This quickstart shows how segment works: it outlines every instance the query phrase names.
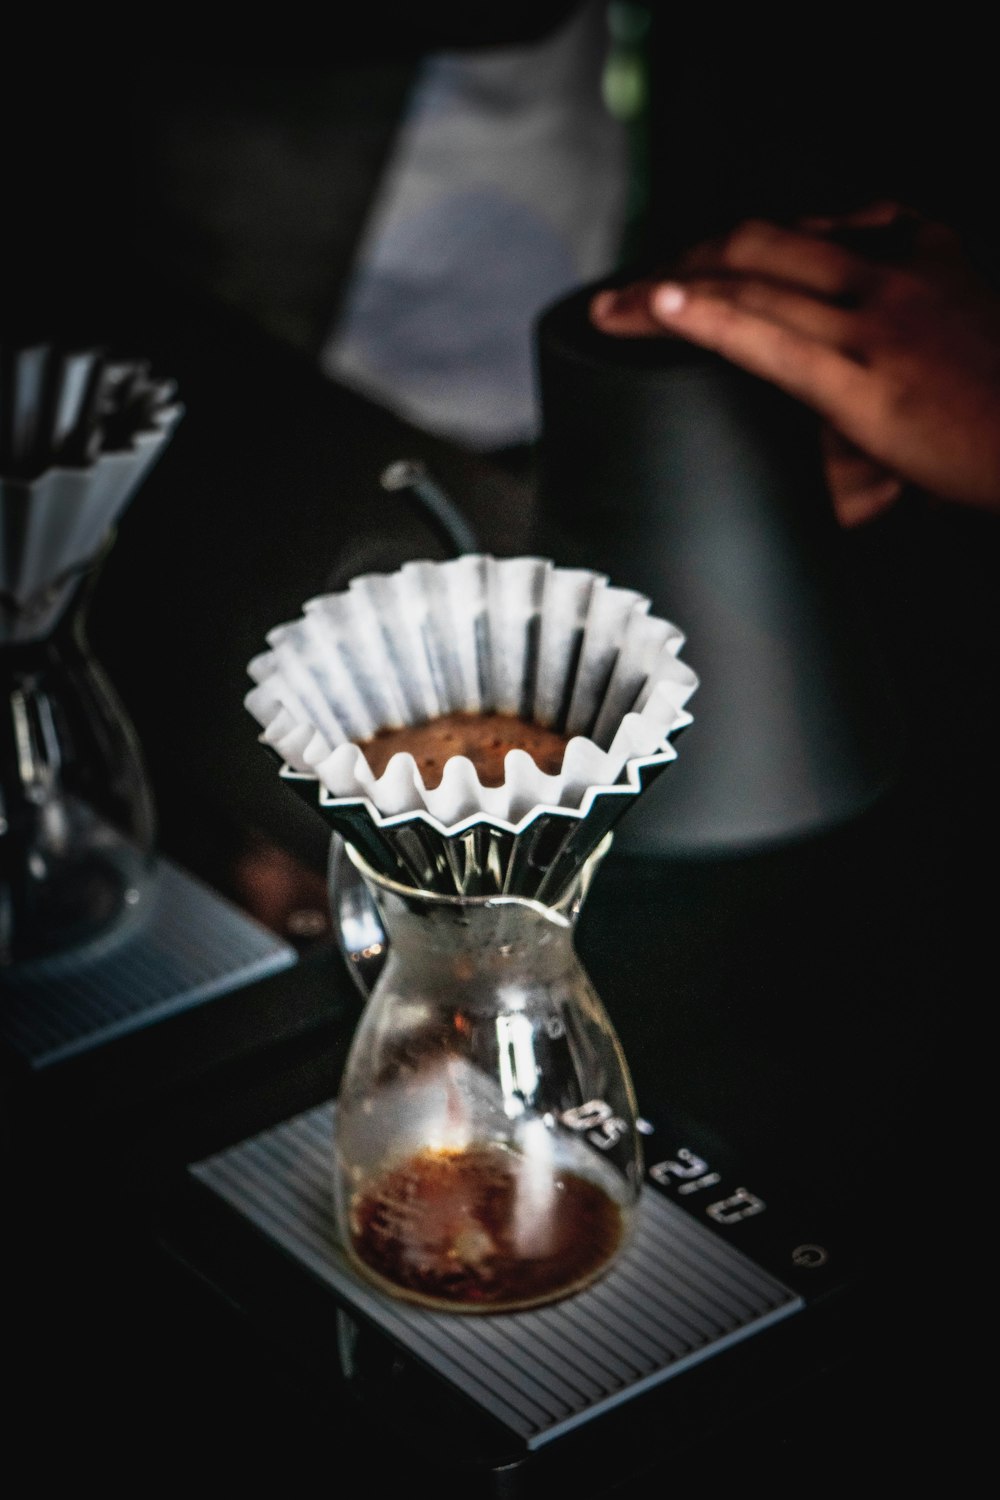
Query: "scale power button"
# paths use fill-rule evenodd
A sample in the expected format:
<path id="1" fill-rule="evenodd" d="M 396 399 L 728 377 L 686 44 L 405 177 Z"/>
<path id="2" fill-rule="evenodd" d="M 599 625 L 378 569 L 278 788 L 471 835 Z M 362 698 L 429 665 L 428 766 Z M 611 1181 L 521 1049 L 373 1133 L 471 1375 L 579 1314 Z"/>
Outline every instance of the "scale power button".
<path id="1" fill-rule="evenodd" d="M 797 1266 L 809 1269 L 817 1269 L 826 1264 L 829 1258 L 828 1253 L 824 1247 L 814 1244 L 799 1244 L 792 1252 L 792 1261 Z"/>

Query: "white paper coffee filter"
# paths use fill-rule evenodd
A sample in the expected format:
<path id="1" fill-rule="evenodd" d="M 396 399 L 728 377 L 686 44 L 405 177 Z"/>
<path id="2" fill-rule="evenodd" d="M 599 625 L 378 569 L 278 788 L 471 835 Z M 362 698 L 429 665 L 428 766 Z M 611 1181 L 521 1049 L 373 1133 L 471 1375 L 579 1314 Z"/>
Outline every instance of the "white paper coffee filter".
<path id="1" fill-rule="evenodd" d="M 127 450 L 103 453 L 84 468 L 50 468 L 34 480 L 0 479 L 0 591 L 4 605 L 0 621 L 0 639 L 31 639 L 44 632 L 78 582 L 76 571 L 93 560 L 111 527 L 116 523 L 170 437 L 182 411 L 176 405 L 156 414 L 147 430 L 136 434 Z"/>
<path id="2" fill-rule="evenodd" d="M 331 799 L 364 800 L 381 819 L 421 814 L 446 832 L 479 817 L 513 829 L 540 807 L 585 815 L 595 788 L 642 789 L 629 764 L 666 763 L 676 756 L 669 737 L 693 721 L 685 706 L 697 686 L 697 676 L 677 658 L 685 636 L 672 622 L 649 615 L 650 600 L 589 570 L 559 568 L 545 558 L 466 555 L 448 562 L 411 562 L 394 574 L 359 576 L 344 592 L 308 600 L 301 619 L 275 627 L 266 637 L 270 649 L 251 660 L 247 669 L 257 685 L 246 695 L 245 705 L 262 727 L 261 738 L 293 772 L 318 778 L 327 809 Z M 437 787 L 428 789 L 411 754 L 395 754 L 378 778 L 355 743 L 382 729 L 418 723 L 455 711 L 515 713 L 571 736 L 559 774 L 544 774 L 524 750 L 508 753 L 501 787 L 484 787 L 468 757 L 452 756 Z"/>

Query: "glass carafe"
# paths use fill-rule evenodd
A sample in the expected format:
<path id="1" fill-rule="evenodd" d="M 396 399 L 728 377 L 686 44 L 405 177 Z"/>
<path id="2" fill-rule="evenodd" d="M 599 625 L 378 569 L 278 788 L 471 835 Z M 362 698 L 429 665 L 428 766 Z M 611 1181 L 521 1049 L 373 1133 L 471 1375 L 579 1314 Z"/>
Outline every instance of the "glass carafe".
<path id="1" fill-rule="evenodd" d="M 641 1154 L 633 1086 L 615 1031 L 574 950 L 574 924 L 594 869 L 611 841 L 606 837 L 554 908 L 524 897 L 444 895 L 415 890 L 375 872 L 349 844 L 343 850 L 373 899 L 388 939 L 386 956 L 358 1026 L 343 1074 L 336 1112 L 335 1202 L 341 1240 L 359 1270 L 387 1293 L 439 1310 L 492 1312 L 536 1306 L 579 1290 L 604 1272 L 630 1236 L 641 1183 Z"/>
<path id="2" fill-rule="evenodd" d="M 97 569 L 95 564 L 71 596 L 55 626 L 27 640 L 0 640 L 0 964 L 27 962 L 84 946 L 124 929 L 121 919 L 140 912 L 154 871 L 155 807 L 134 727 L 86 638 L 85 615 Z"/>

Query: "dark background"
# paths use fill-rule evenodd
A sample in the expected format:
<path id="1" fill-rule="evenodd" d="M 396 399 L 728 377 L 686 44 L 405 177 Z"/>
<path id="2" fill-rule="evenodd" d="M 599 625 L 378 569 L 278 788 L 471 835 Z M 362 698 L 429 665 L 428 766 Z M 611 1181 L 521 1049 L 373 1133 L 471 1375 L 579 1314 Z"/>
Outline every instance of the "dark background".
<path id="1" fill-rule="evenodd" d="M 312 355 L 329 326 L 420 58 L 438 48 L 500 45 L 542 38 L 578 9 L 573 3 L 477 7 L 474 20 L 459 5 L 376 5 L 354 13 L 331 46 L 308 46 L 299 37 L 236 35 L 217 53 L 194 48 L 183 25 L 149 44 L 83 32 L 46 47 L 28 24 L 4 88 L 5 139 L 12 143 L 6 175 L 4 326 L 65 336 L 70 326 L 91 337 L 141 339 L 148 319 L 161 321 L 163 283 L 224 302 Z M 986 38 L 961 12 L 921 22 L 833 11 L 809 24 L 694 15 L 655 1 L 620 8 L 647 21 L 641 49 L 650 82 L 639 128 L 644 210 L 629 253 L 655 261 L 752 213 L 785 217 L 892 196 L 955 224 L 989 257 L 995 257 L 1000 217 L 991 183 L 995 154 L 995 79 Z M 221 218 L 212 197 L 228 164 L 229 218 Z"/>
<path id="2" fill-rule="evenodd" d="M 25 48 L 3 89 L 9 159 L 3 337 L 90 339 L 143 356 L 176 381 L 187 412 L 172 444 L 124 520 L 95 597 L 91 636 L 138 726 L 157 799 L 162 849 L 285 933 L 291 910 L 322 907 L 326 828 L 282 791 L 242 706 L 246 665 L 270 628 L 346 572 L 442 553 L 439 542 L 376 479 L 390 459 L 419 455 L 464 502 L 488 548 L 511 554 L 529 545 L 534 500 L 531 465 L 458 452 L 323 380 L 314 369 L 422 47 L 528 38 L 572 7 L 507 7 L 460 26 L 449 7 L 373 9 L 322 55 L 271 37 L 235 42 L 225 63 L 196 59 L 175 26 L 152 47 L 82 38 L 79 48 Z M 983 859 L 997 828 L 990 725 L 998 682 L 997 537 L 993 518 L 905 510 L 850 541 L 855 565 L 891 651 L 909 712 L 909 754 L 900 787 L 858 824 L 813 841 L 729 859 L 617 864 L 593 891 L 580 946 L 633 1062 L 641 1101 L 669 1100 L 808 1205 L 870 1273 L 844 1307 L 844 1340 L 820 1343 L 767 1384 L 726 1387 L 701 1418 L 722 1473 L 752 1469 L 798 1483 L 865 1465 L 904 1477 L 960 1474 L 984 1427 L 974 1363 L 986 1340 L 991 1279 L 988 1227 L 989 1053 L 996 889 Z M 264 1331 L 233 1291 L 178 1265 L 159 1245 L 184 1162 L 331 1095 L 357 1010 L 328 932 L 299 942 L 303 958 L 293 973 L 44 1079 L 6 1069 L 3 1126 L 11 1194 L 11 1364 L 20 1386 L 10 1452 L 45 1473 L 140 1484 L 165 1469 L 249 1480 L 271 1465 L 300 1491 L 321 1463 L 328 1482 L 359 1460 L 389 1489 L 432 1461 L 388 1441 L 375 1413 L 357 1416 L 330 1379 L 326 1348 Z M 834 14 L 794 29 L 695 20 L 652 6 L 649 202 L 634 253 L 653 263 L 750 212 L 787 216 L 892 194 L 955 223 L 990 270 L 1000 244 L 994 177 L 994 82 L 984 39 L 944 16 L 921 29 L 851 24 Z M 247 128 L 280 140 L 307 191 L 290 195 L 282 172 L 248 204 L 244 235 L 218 234 L 199 173 L 198 127 L 231 123 L 236 167 Z M 705 1451 L 667 1411 L 668 1447 L 645 1459 L 630 1441 L 618 1494 L 705 1474 Z M 262 895 L 276 860 L 284 878 L 275 904 Z M 636 936 L 626 951 L 611 939 L 625 924 Z"/>

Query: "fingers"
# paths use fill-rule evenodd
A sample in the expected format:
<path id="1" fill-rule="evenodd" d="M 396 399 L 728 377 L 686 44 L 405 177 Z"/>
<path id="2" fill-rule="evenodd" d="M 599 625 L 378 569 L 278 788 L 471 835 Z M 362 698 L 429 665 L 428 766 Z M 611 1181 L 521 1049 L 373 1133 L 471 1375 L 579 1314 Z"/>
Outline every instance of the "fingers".
<path id="1" fill-rule="evenodd" d="M 789 287 L 762 280 L 702 277 L 681 283 L 639 282 L 618 290 L 608 289 L 596 295 L 590 306 L 591 319 L 603 332 L 626 337 L 650 337 L 670 331 L 658 313 L 657 297 L 665 286 L 681 286 L 686 297 L 712 298 L 852 354 L 856 331 L 856 316 L 823 300 Z M 675 300 L 674 294 L 666 293 L 668 303 Z"/>
<path id="2" fill-rule="evenodd" d="M 964 259 L 964 252 L 959 235 L 947 225 L 928 218 L 920 212 L 894 200 L 881 200 L 852 211 L 835 215 L 808 215 L 796 221 L 796 228 L 815 235 L 829 235 L 867 259 L 881 263 L 912 263 L 915 258 L 928 257 L 938 260 L 955 261 Z"/>
<path id="3" fill-rule="evenodd" d="M 824 423 L 821 429 L 821 442 L 825 474 L 838 521 L 846 528 L 863 525 L 894 504 L 902 494 L 903 484 L 899 477 L 846 439 L 840 432 Z"/>
<path id="4" fill-rule="evenodd" d="M 716 352 L 749 372 L 771 381 L 834 420 L 844 408 L 852 409 L 865 400 L 865 370 L 852 356 L 796 328 L 783 325 L 732 300 L 702 292 L 696 284 L 689 287 L 676 283 L 665 283 L 654 292 L 650 305 L 654 316 L 666 329 Z"/>
<path id="5" fill-rule="evenodd" d="M 832 476 L 827 475 L 836 516 L 840 525 L 847 530 L 867 524 L 894 505 L 899 499 L 903 490 L 902 481 L 894 476 L 888 475 L 863 485 L 845 487 Z"/>
<path id="6" fill-rule="evenodd" d="M 796 227 L 811 233 L 823 233 L 842 228 L 876 228 L 887 227 L 901 218 L 916 219 L 920 216 L 896 200 L 887 199 L 875 201 L 855 209 L 838 214 L 822 215 L 806 215 L 796 221 Z"/>
<path id="7" fill-rule="evenodd" d="M 590 321 L 603 332 L 620 337 L 663 337 L 666 331 L 663 326 L 652 314 L 650 300 L 657 283 L 650 281 L 640 281 L 619 289 L 607 289 L 596 294 L 589 305 Z"/>
<path id="8" fill-rule="evenodd" d="M 882 236 L 908 228 L 911 249 L 914 234 L 930 235 L 935 227 L 896 203 L 886 200 L 840 216 L 812 216 L 791 229 L 762 220 L 747 220 L 726 236 L 692 246 L 676 262 L 673 274 L 683 283 L 698 282 L 705 294 L 714 294 L 808 336 L 847 349 L 851 331 L 836 313 L 858 308 L 875 297 L 886 273 L 885 255 L 865 255 L 866 236 Z M 663 333 L 665 325 L 651 306 L 658 282 L 648 277 L 623 288 L 601 291 L 590 305 L 591 320 L 602 332 L 621 337 L 648 337 Z M 830 235 L 861 236 L 857 244 L 843 243 Z"/>
<path id="9" fill-rule="evenodd" d="M 697 248 L 686 257 L 682 268 L 685 274 L 713 272 L 753 276 L 783 283 L 842 304 L 855 303 L 863 296 L 873 280 L 873 268 L 855 252 L 821 236 L 759 220 L 749 220 L 742 224 L 722 242 Z"/>
<path id="10" fill-rule="evenodd" d="M 861 367 L 857 355 L 850 349 L 851 317 L 843 311 L 796 289 L 765 282 L 702 278 L 689 283 L 655 283 L 646 281 L 598 293 L 590 304 L 590 318 L 603 332 L 628 337 L 647 337 L 671 332 L 723 355 L 751 373 L 770 380 L 825 413 L 835 412 L 842 400 L 854 394 Z"/>
<path id="11" fill-rule="evenodd" d="M 1000 342 L 1000 311 L 994 291 L 968 257 L 955 230 L 888 201 L 841 215 L 811 216 L 792 228 L 752 220 L 722 239 L 693 247 L 670 270 L 671 281 L 648 276 L 634 287 L 603 293 L 593 300 L 593 320 L 607 331 L 649 337 L 660 330 L 712 351 L 811 407 L 851 446 L 828 449 L 827 468 L 839 518 L 844 525 L 860 524 L 896 501 L 904 480 L 943 498 L 996 508 L 1000 487 L 1000 441 L 997 437 L 997 349 Z"/>
<path id="12" fill-rule="evenodd" d="M 677 283 L 686 299 L 710 298 L 832 347 L 853 358 L 857 332 L 857 315 L 795 288 L 761 279 L 703 277 Z M 681 306 L 676 294 L 664 290 L 675 283 L 667 283 L 660 287 L 652 286 L 647 293 L 649 314 L 661 329 L 665 326 L 659 320 L 659 310 L 665 301 L 670 306 Z"/>

